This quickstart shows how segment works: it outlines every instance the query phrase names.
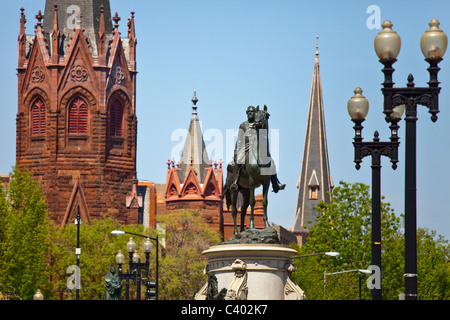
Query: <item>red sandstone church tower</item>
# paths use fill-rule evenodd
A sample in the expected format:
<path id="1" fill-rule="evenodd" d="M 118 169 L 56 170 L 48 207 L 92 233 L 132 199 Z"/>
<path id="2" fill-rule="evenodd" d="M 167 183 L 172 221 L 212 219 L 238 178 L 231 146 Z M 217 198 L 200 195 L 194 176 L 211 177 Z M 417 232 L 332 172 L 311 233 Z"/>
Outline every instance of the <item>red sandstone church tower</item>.
<path id="1" fill-rule="evenodd" d="M 192 114 L 188 132 L 185 142 L 180 161 L 176 164 L 174 160 L 167 162 L 168 167 L 165 188 L 166 211 L 174 211 L 188 209 L 198 209 L 210 224 L 212 228 L 223 235 L 223 204 L 222 199 L 223 179 L 222 164 L 209 160 L 202 133 L 197 112 L 197 104 L 198 100 L 194 91 Z"/>
<path id="2" fill-rule="evenodd" d="M 128 21 L 128 36 L 122 39 L 118 28 L 120 19 L 117 14 L 111 19 L 110 2 L 105 0 L 53 0 L 46 3 L 44 16 L 39 10 L 33 35 L 26 35 L 25 9 L 21 9 L 20 28 L 18 43 L 18 98 L 16 160 L 18 168 L 29 168 L 40 181 L 49 206 L 51 217 L 57 224 L 73 223 L 79 206 L 82 220 L 87 221 L 110 214 L 123 223 L 138 223 L 139 198 L 136 194 L 136 145 L 137 129 L 136 106 L 136 44 L 134 11 Z"/>

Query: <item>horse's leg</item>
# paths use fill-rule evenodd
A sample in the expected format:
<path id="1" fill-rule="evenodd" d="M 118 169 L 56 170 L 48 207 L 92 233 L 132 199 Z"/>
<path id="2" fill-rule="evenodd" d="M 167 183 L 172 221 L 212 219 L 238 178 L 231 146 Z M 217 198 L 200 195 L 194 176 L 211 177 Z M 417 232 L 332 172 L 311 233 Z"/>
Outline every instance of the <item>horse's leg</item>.
<path id="1" fill-rule="evenodd" d="M 249 190 L 250 195 L 249 199 L 250 201 L 251 211 L 250 218 L 249 229 L 254 229 L 254 216 L 255 198 L 255 189 L 251 184 Z"/>
<path id="2" fill-rule="evenodd" d="M 263 202 L 264 214 L 263 219 L 265 224 L 265 228 L 271 227 L 270 226 L 268 222 L 267 214 L 268 198 L 268 193 L 270 185 L 270 179 L 266 179 L 268 180 L 263 184 Z"/>
<path id="3" fill-rule="evenodd" d="M 238 192 L 230 191 L 231 193 L 231 204 L 232 214 L 234 225 L 234 235 L 236 235 L 238 233 L 237 228 L 237 220 L 236 222 L 237 216 L 237 200 Z"/>
<path id="4" fill-rule="evenodd" d="M 241 191 L 243 198 L 243 202 L 241 208 L 241 233 L 245 228 L 245 218 L 248 206 L 249 206 L 249 191 L 250 190 L 246 189 L 241 190 Z"/>

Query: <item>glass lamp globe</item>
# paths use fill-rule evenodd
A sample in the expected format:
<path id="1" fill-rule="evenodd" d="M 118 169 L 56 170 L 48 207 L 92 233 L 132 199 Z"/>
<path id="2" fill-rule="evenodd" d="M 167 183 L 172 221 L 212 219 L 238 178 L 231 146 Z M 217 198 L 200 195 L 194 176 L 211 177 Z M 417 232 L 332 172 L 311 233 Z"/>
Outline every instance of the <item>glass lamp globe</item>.
<path id="1" fill-rule="evenodd" d="M 369 103 L 367 99 L 362 95 L 362 91 L 363 92 L 361 88 L 357 87 L 354 91 L 355 95 L 351 97 L 351 98 L 348 102 L 348 112 L 352 120 L 364 120 L 368 113 L 369 109 Z"/>
<path id="2" fill-rule="evenodd" d="M 132 236 L 129 241 L 128 241 L 126 245 L 127 249 L 128 252 L 131 253 L 135 251 L 136 251 L 136 244 L 133 239 Z"/>
<path id="3" fill-rule="evenodd" d="M 385 20 L 382 25 L 383 29 L 379 32 L 374 41 L 374 46 L 376 53 L 380 60 L 383 59 L 396 59 L 400 51 L 401 47 L 401 41 L 400 37 L 392 28 L 393 24 L 389 20 Z"/>
<path id="4" fill-rule="evenodd" d="M 425 58 L 443 58 L 444 55 L 447 48 L 448 42 L 447 35 L 439 28 L 440 22 L 436 19 L 432 19 L 429 23 L 430 28 L 422 35 L 420 42 L 421 49 L 423 54 Z"/>
<path id="5" fill-rule="evenodd" d="M 145 253 L 150 253 L 152 251 L 153 247 L 153 245 L 149 238 L 145 238 L 147 239 L 145 240 L 143 245 L 143 249 Z"/>
<path id="6" fill-rule="evenodd" d="M 134 252 L 132 258 L 132 262 L 135 263 L 139 263 L 140 261 L 140 257 L 138 253 L 136 252 Z"/>
<path id="7" fill-rule="evenodd" d="M 34 300 L 44 300 L 44 297 L 40 290 L 41 289 L 37 289 L 37 291 L 34 296 L 33 299 Z"/>
<path id="8" fill-rule="evenodd" d="M 401 105 L 399 105 L 393 108 L 392 112 L 390 116 L 392 119 L 396 120 L 400 120 L 402 117 L 405 109 L 405 105 L 403 104 Z"/>
<path id="9" fill-rule="evenodd" d="M 125 257 L 121 251 L 120 249 L 118 253 L 116 256 L 116 263 L 119 264 L 123 264 L 125 260 Z"/>

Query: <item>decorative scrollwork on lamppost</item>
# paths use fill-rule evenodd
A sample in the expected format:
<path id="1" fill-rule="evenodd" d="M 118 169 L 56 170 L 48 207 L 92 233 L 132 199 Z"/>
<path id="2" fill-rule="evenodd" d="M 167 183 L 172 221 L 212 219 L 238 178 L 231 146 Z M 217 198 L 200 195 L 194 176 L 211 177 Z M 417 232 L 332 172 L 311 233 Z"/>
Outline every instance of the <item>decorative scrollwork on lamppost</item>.
<path id="1" fill-rule="evenodd" d="M 384 112 L 386 121 L 391 123 L 394 107 L 405 104 L 405 209 L 405 300 L 417 300 L 417 246 L 416 242 L 417 232 L 416 165 L 416 135 L 417 105 L 422 105 L 428 108 L 432 121 L 436 123 L 439 110 L 439 96 L 440 90 L 438 76 L 440 69 L 438 65 L 443 59 L 448 43 L 447 36 L 439 27 L 440 22 L 436 19 L 432 19 L 429 24 L 430 28 L 423 34 L 420 40 L 421 49 L 426 61 L 429 65 L 429 77 L 428 87 L 415 87 L 414 79 L 411 73 L 408 77 L 407 87 L 399 88 L 394 87 L 393 74 L 395 70 L 392 66 L 396 62 L 401 46 L 400 36 L 392 28 L 393 24 L 388 20 L 384 21 L 382 31 L 375 37 L 374 47 L 379 60 L 383 65 L 384 81 L 382 91 L 384 98 Z"/>
<path id="2" fill-rule="evenodd" d="M 354 91 L 355 95 L 348 101 L 347 109 L 352 120 L 355 124 L 354 128 L 355 132 L 354 142 L 355 154 L 354 162 L 357 170 L 359 170 L 363 157 L 371 156 L 372 160 L 371 166 L 372 170 L 372 265 L 378 266 L 381 273 L 381 173 L 381 157 L 384 156 L 390 158 L 393 170 L 397 169 L 399 140 L 398 133 L 398 121 L 401 119 L 404 109 L 403 105 L 394 108 L 390 118 L 391 122 L 391 134 L 390 141 L 385 142 L 380 141 L 378 131 L 375 132 L 373 141 L 364 142 L 362 135 L 363 128 L 362 123 L 364 122 L 369 110 L 369 102 L 362 94 L 361 88 L 357 87 Z M 372 300 L 382 300 L 382 293 L 381 288 L 372 288 Z"/>
<path id="3" fill-rule="evenodd" d="M 125 299 L 129 300 L 130 279 L 136 284 L 136 299 L 140 301 L 141 297 L 142 270 L 147 275 L 143 284 L 146 286 L 146 300 L 158 300 L 158 281 L 159 257 L 158 259 L 159 251 L 159 243 L 158 236 L 153 238 L 133 233 L 116 230 L 111 233 L 118 236 L 126 233 L 146 238 L 143 245 L 143 249 L 145 254 L 145 262 L 141 262 L 141 258 L 137 252 L 137 245 L 131 237 L 126 246 L 129 257 L 129 264 L 127 272 L 123 272 L 123 265 L 125 262 L 125 257 L 120 249 L 116 257 L 116 262 L 118 265 L 118 274 L 120 281 L 125 280 Z M 149 264 L 150 253 L 154 246 L 151 240 L 156 241 L 156 281 L 154 282 L 149 279 Z"/>

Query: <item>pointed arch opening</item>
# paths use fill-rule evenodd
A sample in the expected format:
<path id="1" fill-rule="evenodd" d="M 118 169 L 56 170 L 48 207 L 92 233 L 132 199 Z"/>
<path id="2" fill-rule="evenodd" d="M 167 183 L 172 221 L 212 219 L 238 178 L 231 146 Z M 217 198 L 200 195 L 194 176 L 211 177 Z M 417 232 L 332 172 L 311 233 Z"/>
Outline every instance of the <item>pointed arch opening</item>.
<path id="1" fill-rule="evenodd" d="M 136 136 L 136 117 L 131 112 L 131 100 L 127 94 L 127 93 L 120 89 L 115 89 L 109 96 L 107 100 L 107 121 L 106 125 L 107 129 L 106 131 L 107 137 L 107 156 L 114 156 L 118 155 L 122 156 L 126 154 L 132 156 L 132 149 Z"/>
<path id="2" fill-rule="evenodd" d="M 69 135 L 88 135 L 88 105 L 85 99 L 77 95 L 71 102 L 69 106 L 68 113 L 68 131 Z"/>
<path id="3" fill-rule="evenodd" d="M 122 103 L 118 100 L 114 100 L 111 105 L 110 110 L 109 132 L 111 137 L 122 137 L 123 135 L 123 120 L 124 108 Z"/>
<path id="4" fill-rule="evenodd" d="M 33 102 L 31 106 L 31 136 L 41 136 L 45 135 L 46 131 L 46 108 L 42 98 L 38 97 Z"/>

